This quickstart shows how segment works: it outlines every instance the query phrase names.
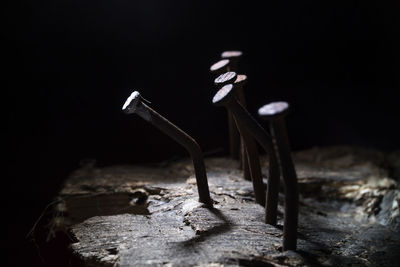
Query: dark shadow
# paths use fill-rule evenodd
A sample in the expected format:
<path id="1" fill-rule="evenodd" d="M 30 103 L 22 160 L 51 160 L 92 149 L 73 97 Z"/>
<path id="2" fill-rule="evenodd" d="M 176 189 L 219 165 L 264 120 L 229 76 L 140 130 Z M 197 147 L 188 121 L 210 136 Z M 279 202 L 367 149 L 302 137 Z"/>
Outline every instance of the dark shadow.
<path id="1" fill-rule="evenodd" d="M 266 263 L 264 259 L 256 259 L 258 258 L 250 259 L 244 259 L 238 258 L 240 259 L 229 259 L 224 263 L 229 264 L 231 264 L 236 266 L 251 267 L 271 267 L 276 266 L 272 264 L 267 262 Z"/>
<path id="2" fill-rule="evenodd" d="M 309 266 L 317 267 L 324 266 L 322 263 L 318 262 L 315 256 L 315 255 L 305 251 L 297 250 L 296 252 L 302 256 L 305 261 L 305 263 Z"/>
<path id="3" fill-rule="evenodd" d="M 182 245 L 185 247 L 194 245 L 198 242 L 201 242 L 207 239 L 208 237 L 221 234 L 226 232 L 230 230 L 231 228 L 231 222 L 225 217 L 221 211 L 215 208 L 208 208 L 209 211 L 222 221 L 222 223 L 207 230 L 199 233 L 194 237 L 180 243 Z"/>

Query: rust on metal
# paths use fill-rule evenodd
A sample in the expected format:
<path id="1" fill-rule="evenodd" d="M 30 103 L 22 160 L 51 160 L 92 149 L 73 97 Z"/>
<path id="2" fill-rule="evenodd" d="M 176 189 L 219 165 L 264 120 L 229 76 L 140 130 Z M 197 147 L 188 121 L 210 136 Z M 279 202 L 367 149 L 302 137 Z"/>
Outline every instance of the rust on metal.
<path id="1" fill-rule="evenodd" d="M 280 164 L 284 183 L 285 197 L 284 229 L 283 244 L 283 250 L 295 250 L 297 241 L 298 208 L 299 199 L 297 177 L 291 154 L 291 152 L 285 122 L 285 117 L 289 109 L 289 104 L 286 102 L 273 102 L 262 107 L 257 111 L 260 117 L 269 121 L 269 123 L 271 134 L 275 142 Z"/>
<path id="2" fill-rule="evenodd" d="M 231 158 L 236 159 L 240 159 L 240 139 L 238 131 L 236 128 L 233 117 L 228 110 L 228 123 L 229 145 L 229 151 Z M 227 84 L 226 78 L 230 77 L 228 73 L 228 76 L 222 75 L 229 72 L 231 68 L 231 61 L 228 59 L 223 59 L 212 65 L 210 69 L 215 79 L 214 81 L 215 84 L 217 87 L 225 85 L 221 84 L 215 82 L 216 80 L 221 81 L 217 78 L 224 79 Z M 235 73 L 231 78 L 232 80 L 236 77 Z"/>
<path id="3" fill-rule="evenodd" d="M 221 60 L 211 66 L 210 70 L 216 79 L 214 81 L 215 85 L 219 88 L 224 85 L 228 83 L 234 83 L 235 80 L 234 77 L 228 75 L 224 77 L 218 76 L 228 72 L 234 71 L 237 72 L 239 61 L 242 55 L 242 51 L 236 51 L 232 50 L 221 53 Z M 229 142 L 229 152 L 232 159 L 242 160 L 243 156 L 242 149 L 243 145 L 236 125 L 232 116 L 228 110 L 228 120 Z M 240 168 L 247 169 L 247 166 L 243 166 L 243 164 L 240 164 Z M 244 173 L 244 177 L 248 179 L 248 174 Z"/>
<path id="4" fill-rule="evenodd" d="M 194 166 L 195 173 L 199 197 L 199 201 L 212 208 L 212 200 L 210 196 L 207 178 L 206 170 L 201 149 L 197 142 L 185 132 L 169 121 L 147 105 L 142 101 L 142 97 L 138 91 L 134 91 L 125 102 L 122 109 L 126 114 L 136 114 L 152 124 L 184 147 L 185 147 L 191 156 Z"/>
<path id="5" fill-rule="evenodd" d="M 225 106 L 229 112 L 231 112 L 235 121 L 241 136 L 245 144 L 246 150 L 247 159 L 249 167 L 250 174 L 253 185 L 253 189 L 255 194 L 256 202 L 264 206 L 265 204 L 266 198 L 264 186 L 262 179 L 261 169 L 256 145 L 254 141 L 249 132 L 247 123 L 242 120 L 236 116 L 235 112 L 232 107 L 233 103 L 236 102 L 235 97 L 235 92 L 233 92 L 234 86 L 233 84 L 227 84 L 220 89 L 214 96 L 212 101 L 214 105 L 219 106 Z"/>
<path id="6" fill-rule="evenodd" d="M 236 79 L 234 83 L 236 84 L 234 85 L 239 85 L 239 84 L 243 86 L 244 84 L 247 80 L 247 75 L 242 74 L 238 74 Z"/>
<path id="7" fill-rule="evenodd" d="M 236 87 L 228 84 L 221 89 L 214 97 L 213 102 L 217 105 L 223 105 L 231 111 L 236 121 L 240 121 L 269 155 L 269 170 L 266 205 L 266 214 L 265 219 L 267 224 L 276 225 L 277 215 L 277 210 L 279 190 L 279 183 L 280 173 L 278 161 L 273 147 L 272 138 L 258 123 L 236 99 L 234 92 Z"/>
<path id="8" fill-rule="evenodd" d="M 247 79 L 247 76 L 243 74 L 238 74 L 234 84 L 237 89 L 236 90 L 237 94 L 237 98 L 240 104 L 245 108 L 246 108 L 246 102 L 243 88 L 246 83 Z M 247 154 L 244 142 L 243 137 L 241 137 L 240 148 L 240 158 L 241 162 L 240 166 L 243 171 L 244 178 L 247 180 L 251 180 L 250 172 L 248 164 L 247 155 Z M 254 153 L 257 153 L 257 158 L 258 156 L 258 150 Z"/>

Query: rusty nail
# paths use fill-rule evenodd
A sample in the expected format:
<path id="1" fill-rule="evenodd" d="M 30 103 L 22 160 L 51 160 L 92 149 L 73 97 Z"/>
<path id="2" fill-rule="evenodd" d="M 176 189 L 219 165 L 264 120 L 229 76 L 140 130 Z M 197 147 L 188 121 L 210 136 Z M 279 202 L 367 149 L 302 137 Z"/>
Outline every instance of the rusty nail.
<path id="1" fill-rule="evenodd" d="M 221 85 L 230 82 L 234 82 L 236 78 L 237 74 L 234 72 L 229 72 L 229 67 L 230 61 L 227 59 L 223 59 L 212 65 L 210 69 L 214 74 L 220 74 L 215 78 L 214 83 L 219 89 Z M 232 116 L 228 110 L 228 123 L 229 145 L 229 153 L 232 159 L 240 159 L 240 139 L 239 134 L 237 130 Z"/>
<path id="2" fill-rule="evenodd" d="M 228 122 L 229 144 L 229 151 L 232 159 L 240 159 L 240 139 L 238 131 L 235 125 L 235 123 L 231 113 L 228 111 L 227 116 L 228 114 Z M 215 77 L 214 83 L 217 88 L 221 88 L 224 84 L 232 83 L 236 80 L 237 76 L 238 75 L 234 72 L 227 72 L 220 75 L 216 78 Z"/>
<path id="3" fill-rule="evenodd" d="M 285 119 L 289 109 L 289 104 L 286 102 L 274 102 L 263 106 L 257 111 L 260 117 L 269 121 L 269 123 L 271 134 L 275 141 L 277 148 L 277 152 L 281 166 L 282 175 L 284 183 L 285 193 L 284 233 L 283 244 L 283 250 L 295 250 L 296 248 L 297 233 L 298 213 L 298 203 L 299 199 L 298 190 L 297 177 L 291 154 L 289 142 L 286 128 Z"/>
<path id="4" fill-rule="evenodd" d="M 212 206 L 212 200 L 210 196 L 205 165 L 204 162 L 201 149 L 197 142 L 191 137 L 175 125 L 162 116 L 147 105 L 142 101 L 142 97 L 138 91 L 134 91 L 128 98 L 121 109 L 127 114 L 135 113 L 152 124 L 184 147 L 188 151 L 191 156 L 194 166 L 195 173 L 199 197 L 199 201 L 210 207 Z"/>
<path id="5" fill-rule="evenodd" d="M 242 51 L 226 51 L 221 54 L 221 60 L 214 64 L 210 67 L 210 71 L 217 77 L 214 81 L 218 88 L 228 83 L 232 83 L 235 81 L 233 77 L 231 72 L 237 70 L 239 60 L 242 55 Z M 243 143 L 241 139 L 237 129 L 236 129 L 234 120 L 232 116 L 228 110 L 228 120 L 229 142 L 229 153 L 231 158 L 243 161 Z M 249 179 L 248 171 L 248 166 L 241 164 L 240 163 L 239 167 L 244 169 L 244 175 L 245 179 Z"/>
<path id="6" fill-rule="evenodd" d="M 235 86 L 237 86 L 237 98 L 240 103 L 245 105 L 245 101 L 244 97 L 243 86 L 247 78 L 247 75 L 238 75 L 234 72 L 226 72 L 217 77 L 214 81 L 215 85 L 220 88 L 224 85 L 231 83 L 235 83 Z M 236 159 L 240 159 L 240 167 L 243 171 L 244 178 L 247 180 L 251 180 L 250 172 L 248 164 L 244 142 L 242 135 L 239 139 L 233 137 L 229 139 L 233 141 L 230 143 L 230 147 L 231 155 Z M 227 118 L 232 120 L 229 125 L 231 127 L 235 127 L 234 125 L 232 115 Z M 236 129 L 234 128 L 229 131 L 230 134 L 234 133 Z M 253 156 L 258 158 L 258 151 L 257 156 Z M 230 114 L 229 110 L 227 114 Z"/>
<path id="7" fill-rule="evenodd" d="M 217 92 L 213 99 L 213 103 L 216 105 L 223 105 L 229 108 L 236 120 L 240 124 L 245 126 L 248 131 L 257 141 L 269 155 L 269 171 L 267 192 L 265 210 L 266 208 L 266 213 L 265 220 L 267 224 L 276 225 L 279 188 L 279 183 L 280 173 L 279 166 L 273 146 L 271 137 L 269 135 L 247 111 L 235 98 L 235 86 L 229 84 L 226 85 Z"/>
<path id="8" fill-rule="evenodd" d="M 244 179 L 249 180 L 251 180 L 250 172 L 248 164 L 248 162 L 245 145 L 243 138 L 241 136 L 240 153 L 240 168 L 244 170 L 243 171 Z M 240 104 L 245 108 L 246 108 L 246 104 L 244 92 L 243 87 L 245 84 L 247 80 L 247 76 L 243 74 L 239 74 L 236 79 L 234 83 L 235 87 L 237 87 L 237 99 Z"/>
<path id="9" fill-rule="evenodd" d="M 265 192 L 264 185 L 262 180 L 262 176 L 260 163 L 256 144 L 252 138 L 248 128 L 246 122 L 236 114 L 236 105 L 242 107 L 237 101 L 235 96 L 235 92 L 232 90 L 234 87 L 231 83 L 221 88 L 216 94 L 213 98 L 213 104 L 217 106 L 223 106 L 229 110 L 232 114 L 235 120 L 237 126 L 246 146 L 247 157 L 251 175 L 256 202 L 264 206 L 266 197 L 265 196 Z"/>

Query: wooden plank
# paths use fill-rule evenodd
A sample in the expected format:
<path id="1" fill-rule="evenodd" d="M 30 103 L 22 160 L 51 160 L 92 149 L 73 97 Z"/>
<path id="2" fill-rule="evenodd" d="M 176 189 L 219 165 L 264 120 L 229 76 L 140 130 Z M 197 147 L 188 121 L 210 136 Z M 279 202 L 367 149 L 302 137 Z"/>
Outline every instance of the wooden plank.
<path id="1" fill-rule="evenodd" d="M 251 182 L 244 180 L 236 162 L 226 158 L 211 158 L 206 160 L 210 190 L 215 204 L 212 210 L 203 207 L 198 201 L 193 169 L 189 161 L 181 161 L 161 166 L 114 166 L 103 168 L 85 167 L 76 171 L 68 180 L 60 193 L 56 216 L 58 230 L 71 230 L 76 242 L 71 244 L 72 251 L 88 266 L 113 265 L 127 266 L 154 265 L 185 266 L 189 265 L 210 266 L 281 266 L 303 266 L 314 265 L 337 266 L 358 266 L 373 265 L 396 266 L 400 256 L 400 221 L 399 208 L 400 194 L 397 182 L 389 177 L 385 153 L 349 147 L 333 147 L 322 149 L 317 148 L 295 153 L 294 158 L 299 179 L 300 205 L 298 251 L 281 252 L 282 236 L 282 194 L 280 198 L 278 227 L 273 227 L 264 223 L 264 208 L 254 202 Z M 267 174 L 267 160 L 262 158 L 263 173 Z"/>

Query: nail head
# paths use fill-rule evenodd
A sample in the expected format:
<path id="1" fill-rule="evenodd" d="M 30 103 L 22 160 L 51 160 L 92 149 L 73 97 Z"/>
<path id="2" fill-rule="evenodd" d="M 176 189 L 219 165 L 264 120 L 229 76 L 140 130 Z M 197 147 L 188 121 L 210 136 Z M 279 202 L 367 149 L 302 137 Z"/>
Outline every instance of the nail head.
<path id="1" fill-rule="evenodd" d="M 225 67 L 230 63 L 229 59 L 223 59 L 215 63 L 210 67 L 210 71 L 213 72 L 217 71 Z"/>
<path id="2" fill-rule="evenodd" d="M 278 101 L 280 102 L 273 102 L 263 106 L 260 108 L 259 108 L 258 112 L 259 116 L 266 118 L 276 118 L 284 115 L 288 112 L 289 108 L 289 104 L 288 103 L 283 101 Z"/>
<path id="3" fill-rule="evenodd" d="M 130 114 L 135 113 L 138 104 L 139 104 L 141 96 L 139 92 L 137 91 L 133 91 L 129 97 L 128 97 L 123 106 L 122 109 L 125 113 Z"/>
<path id="4" fill-rule="evenodd" d="M 242 52 L 237 50 L 235 51 L 225 51 L 221 54 L 221 58 L 233 58 L 240 57 L 242 54 Z"/>
<path id="5" fill-rule="evenodd" d="M 234 83 L 237 78 L 237 74 L 234 72 L 226 72 L 217 77 L 214 81 L 215 85 L 220 86 L 222 86 L 229 83 Z"/>
<path id="6" fill-rule="evenodd" d="M 233 88 L 233 86 L 232 84 L 228 84 L 224 86 L 214 95 L 214 96 L 212 101 L 214 105 L 222 105 L 228 101 L 232 95 L 231 93 Z"/>
<path id="7" fill-rule="evenodd" d="M 241 74 L 239 74 L 239 76 L 238 74 L 234 83 L 235 85 L 239 85 L 239 86 L 244 84 L 247 80 L 247 75 Z"/>

